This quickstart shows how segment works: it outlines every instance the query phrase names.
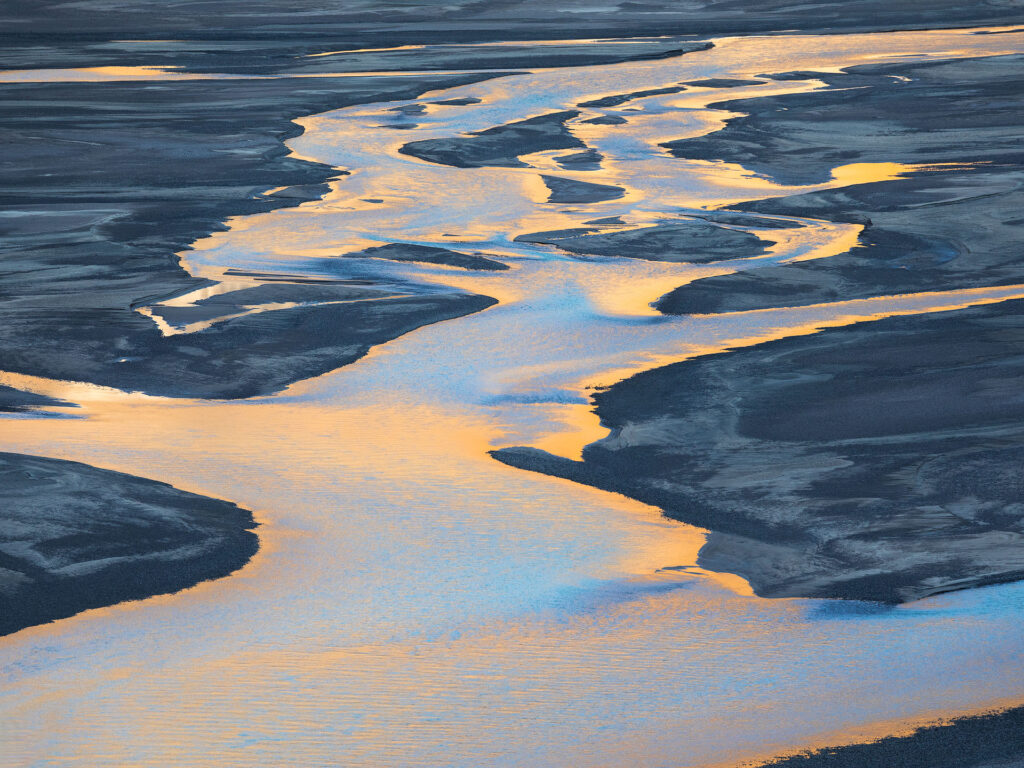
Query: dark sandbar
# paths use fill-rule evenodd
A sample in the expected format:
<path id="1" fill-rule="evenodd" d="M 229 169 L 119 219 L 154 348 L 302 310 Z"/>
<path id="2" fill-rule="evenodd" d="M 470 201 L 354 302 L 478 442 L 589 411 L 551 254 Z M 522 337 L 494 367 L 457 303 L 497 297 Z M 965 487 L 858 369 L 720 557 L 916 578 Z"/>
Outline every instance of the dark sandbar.
<path id="1" fill-rule="evenodd" d="M 541 233 L 516 237 L 518 241 L 548 244 L 565 251 L 579 254 L 633 258 L 655 261 L 695 263 L 703 263 L 762 255 L 769 244 L 752 234 L 723 227 L 702 218 L 689 218 L 662 222 L 654 226 L 640 229 L 625 229 L 616 232 L 596 234 L 586 229 Z"/>
<path id="2" fill-rule="evenodd" d="M 770 761 L 757 768 L 1020 768 L 1024 763 L 1024 707 L 955 720 L 951 723 L 924 727 L 907 736 L 887 737 L 871 743 L 829 748 Z"/>
<path id="3" fill-rule="evenodd" d="M 528 167 L 518 156 L 546 150 L 577 148 L 587 147 L 566 128 L 565 122 L 579 114 L 575 110 L 544 115 L 472 133 L 464 137 L 424 140 L 412 142 L 401 147 L 400 152 L 430 162 L 462 168 L 477 167 Z"/>
<path id="4" fill-rule="evenodd" d="M 809 304 L 882 295 L 1024 282 L 1024 267 L 1019 257 L 1022 228 L 1024 153 L 1018 139 L 1024 129 L 1024 98 L 1019 85 L 1024 56 L 1006 56 L 912 65 L 853 67 L 848 74 L 820 76 L 836 86 L 856 85 L 852 91 L 819 91 L 807 94 L 726 103 L 751 114 L 735 120 L 718 134 L 673 144 L 676 154 L 745 162 L 765 174 L 789 180 L 824 180 L 835 163 L 894 160 L 922 163 L 962 163 L 967 165 L 912 173 L 903 179 L 752 202 L 735 206 L 749 212 L 800 216 L 866 225 L 856 249 L 827 259 L 795 263 L 697 280 L 674 291 L 659 302 L 661 311 L 678 314 L 720 312 Z M 910 83 L 896 80 L 894 74 L 912 78 Z"/>
<path id="5" fill-rule="evenodd" d="M 62 400 L 20 390 L 0 384 L 0 413 L 21 413 L 30 412 L 45 408 L 56 407 L 74 407 L 73 404 Z"/>
<path id="6" fill-rule="evenodd" d="M 478 255 L 467 254 L 437 247 L 412 244 L 397 243 L 366 249 L 357 253 L 345 254 L 346 257 L 364 256 L 395 261 L 404 261 L 453 266 L 469 270 L 502 271 L 510 268 L 501 262 Z"/>
<path id="7" fill-rule="evenodd" d="M 0 634 L 67 617 L 84 610 L 181 590 L 207 579 L 223 577 L 243 566 L 258 551 L 253 515 L 231 503 L 182 491 L 164 483 L 68 461 L 0 452 L 0 483 L 3 487 L 4 511 L 0 534 Z"/>
<path id="8" fill-rule="evenodd" d="M 548 203 L 581 204 L 618 199 L 624 196 L 625 192 L 624 188 L 618 186 L 589 183 L 565 178 L 546 175 L 542 175 L 542 179 L 550 191 Z"/>
<path id="9" fill-rule="evenodd" d="M 568 170 L 600 170 L 602 161 L 605 157 L 593 148 L 586 151 L 559 156 L 554 158 L 558 165 Z"/>
<path id="10" fill-rule="evenodd" d="M 500 461 L 620 492 L 662 508 L 668 516 L 714 531 L 699 557 L 703 567 L 742 574 L 760 596 L 773 597 L 828 597 L 898 603 L 937 593 L 1024 578 L 1024 402 L 1016 385 L 1024 375 L 1024 303 L 1016 301 L 969 310 L 878 321 L 699 358 L 639 374 L 595 395 L 596 411 L 612 435 L 585 448 L 582 463 L 528 449 L 508 449 L 494 454 Z"/>

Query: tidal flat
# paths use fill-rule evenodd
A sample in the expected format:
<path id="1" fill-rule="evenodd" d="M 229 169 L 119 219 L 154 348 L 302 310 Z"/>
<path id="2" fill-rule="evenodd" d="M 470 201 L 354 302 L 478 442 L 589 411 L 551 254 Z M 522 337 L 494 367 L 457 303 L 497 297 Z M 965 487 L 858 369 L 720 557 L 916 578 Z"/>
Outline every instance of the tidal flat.
<path id="1" fill-rule="evenodd" d="M 65 618 L 86 609 L 177 591 L 203 580 L 223 577 L 245 564 L 258 547 L 252 515 L 230 503 L 187 493 L 161 483 L 71 462 L 5 453 L 0 456 L 5 502 L 1 545 L 3 556 L 0 574 L 0 634 L 7 634 L 28 626 Z"/>
<path id="2" fill-rule="evenodd" d="M 1017 3 L 873 2 L 796 7 L 781 3 L 501 3 L 300 5 L 180 3 L 14 2 L 3 6 L 0 126 L 7 146 L 0 223 L 0 411 L 4 473 L 0 520 L 4 765 L 730 765 L 751 764 L 983 766 L 1022 759 L 1013 734 L 1020 712 L 1021 512 L 1019 200 L 1023 15 Z"/>

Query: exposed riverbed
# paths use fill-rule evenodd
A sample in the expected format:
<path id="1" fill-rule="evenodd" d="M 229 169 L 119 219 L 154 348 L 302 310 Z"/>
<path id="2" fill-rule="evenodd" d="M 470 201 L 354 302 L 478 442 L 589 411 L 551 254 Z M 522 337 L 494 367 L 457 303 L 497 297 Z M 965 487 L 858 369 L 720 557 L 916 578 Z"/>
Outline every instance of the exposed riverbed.
<path id="1" fill-rule="evenodd" d="M 747 258 L 701 265 L 569 253 L 523 235 L 584 228 L 598 235 L 696 218 L 728 203 L 896 178 L 914 168 L 890 162 L 839 166 L 830 182 L 788 187 L 734 165 L 673 159 L 658 144 L 715 130 L 728 115 L 705 107 L 724 98 L 722 87 L 689 87 L 595 107 L 583 103 L 710 78 L 750 79 L 793 70 L 827 71 L 860 63 L 989 55 L 1024 51 L 1024 34 L 919 33 L 726 39 L 680 58 L 526 73 L 439 91 L 415 100 L 356 106 L 302 119 L 306 133 L 288 143 L 294 154 L 348 171 L 321 201 L 237 219 L 181 256 L 193 276 L 217 282 L 252 273 L 447 286 L 500 301 L 476 314 L 419 328 L 326 375 L 295 384 L 276 396 L 233 402 L 161 398 L 19 374 L 0 374 L 0 383 L 80 404 L 82 419 L 7 419 L 1 449 L 74 460 L 157 479 L 254 510 L 262 549 L 242 572 L 176 595 L 97 610 L 3 639 L 4 765 L 717 765 L 812 744 L 887 733 L 900 724 L 1012 702 L 1024 692 L 1018 645 L 1024 586 L 1012 583 L 890 608 L 851 602 L 758 599 L 740 578 L 695 567 L 705 534 L 624 497 L 504 466 L 487 455 L 489 449 L 525 444 L 570 457 L 604 434 L 586 402 L 587 388 L 694 355 L 878 317 L 954 309 L 1024 296 L 1024 285 L 942 291 L 698 317 L 661 317 L 649 304 L 688 280 L 790 259 L 828 258 L 851 247 L 860 226 L 789 216 L 727 225 L 767 242 Z M 562 112 L 577 112 L 534 138 L 542 145 L 566 131 L 603 157 L 594 170 L 577 170 L 560 158 L 580 148 L 541 149 L 497 165 L 453 168 L 400 151 L 413 141 L 478 140 L 465 134 Z M 340 256 L 395 242 L 478 253 L 511 269 L 485 272 Z M 542 174 L 623 191 L 554 204 Z M 728 89 L 749 97 L 814 89 L 820 82 L 763 79 Z M 168 300 L 180 309 L 217 293 Z M 269 316 L 281 306 L 249 307 Z"/>

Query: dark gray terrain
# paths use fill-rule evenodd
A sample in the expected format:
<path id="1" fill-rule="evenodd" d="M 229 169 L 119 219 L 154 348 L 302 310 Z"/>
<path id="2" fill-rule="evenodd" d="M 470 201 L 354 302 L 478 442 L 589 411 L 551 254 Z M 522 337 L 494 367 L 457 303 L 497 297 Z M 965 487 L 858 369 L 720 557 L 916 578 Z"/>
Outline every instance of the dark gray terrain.
<path id="1" fill-rule="evenodd" d="M 925 727 L 908 736 L 884 738 L 875 742 L 831 748 L 770 761 L 757 768 L 1021 768 L 1024 764 L 1024 709 L 1012 710 L 956 720 L 951 723 Z"/>
<path id="2" fill-rule="evenodd" d="M 588 447 L 580 463 L 524 449 L 497 452 L 501 461 L 613 489 L 660 506 L 668 515 L 715 531 L 700 556 L 706 568 L 742 573 L 763 596 L 814 596 L 895 602 L 1024 576 L 1024 496 L 1017 480 L 1024 465 L 1024 413 L 1017 407 L 1024 320 L 1019 301 L 956 313 L 899 318 L 765 344 L 642 373 L 594 396 L 598 414 L 613 435 Z M 747 113 L 714 134 L 666 145 L 679 157 L 729 160 L 790 183 L 821 183 L 835 165 L 854 162 L 955 163 L 960 165 L 912 174 L 905 179 L 756 202 L 709 214 L 709 222 L 749 224 L 751 215 L 780 214 L 865 224 L 860 245 L 849 253 L 815 261 L 757 268 L 689 283 L 658 301 L 662 312 L 703 313 L 800 305 L 864 297 L 1024 282 L 1020 198 L 1024 97 L 1020 87 L 1021 56 L 1005 56 L 918 65 L 857 67 L 846 74 L 821 76 L 848 89 L 725 103 L 722 107 Z M 606 234 L 560 233 L 539 240 L 576 252 L 695 261 L 708 250 L 684 239 L 678 246 L 654 228 Z"/>
<path id="3" fill-rule="evenodd" d="M 585 148 L 584 144 L 569 131 L 565 124 L 568 119 L 578 116 L 579 112 L 569 111 L 539 116 L 476 132 L 464 137 L 420 140 L 404 145 L 400 152 L 431 162 L 463 168 L 480 167 L 526 167 L 526 163 L 519 159 L 519 155 L 548 150 Z"/>
<path id="4" fill-rule="evenodd" d="M 845 163 L 894 161 L 935 165 L 935 170 L 911 173 L 904 179 L 747 203 L 739 207 L 747 211 L 865 224 L 857 249 L 831 258 L 774 266 L 696 280 L 660 299 L 658 309 L 673 314 L 708 313 L 802 305 L 871 296 L 1024 282 L 1022 253 L 1024 157 L 1024 90 L 1019 86 L 1024 57 L 1007 56 L 913 65 L 852 67 L 847 74 L 815 74 L 838 90 L 726 102 L 719 106 L 749 114 L 733 120 L 719 133 L 667 145 L 680 157 L 735 161 L 786 183 L 817 183 L 828 179 L 830 168 Z"/>
<path id="5" fill-rule="evenodd" d="M 478 255 L 461 253 L 438 247 L 404 244 L 391 244 L 368 249 L 346 256 L 361 256 L 401 262 L 403 261 L 451 266 L 469 270 L 498 271 L 508 271 L 509 267 L 501 262 Z"/>
<path id="6" fill-rule="evenodd" d="M 600 153 L 593 149 L 589 149 L 581 152 L 575 152 L 565 155 L 558 156 L 553 159 L 564 169 L 581 171 L 598 170 L 601 168 L 601 161 L 605 158 Z"/>
<path id="7" fill-rule="evenodd" d="M 72 404 L 56 399 L 34 393 L 22 391 L 11 387 L 0 385 L 0 413 L 19 413 L 30 412 L 38 409 L 54 407 L 70 407 Z"/>
<path id="8" fill-rule="evenodd" d="M 650 227 L 638 228 L 623 227 L 609 233 L 583 229 L 536 233 L 517 237 L 518 241 L 553 245 L 561 250 L 580 255 L 611 256 L 670 262 L 703 263 L 751 257 L 762 255 L 771 243 L 749 233 L 724 227 L 700 217 L 688 217 L 675 220 L 667 220 Z M 756 224 L 756 217 L 746 217 L 744 224 Z"/>
<path id="9" fill-rule="evenodd" d="M 262 79 L 104 83 L 0 83 L 0 205 L 0 368 L 174 396 L 247 398 L 353 361 L 368 348 L 421 325 L 483 309 L 492 299 L 364 278 L 349 259 L 329 260 L 320 282 L 263 274 L 257 286 L 176 309 L 157 302 L 204 285 L 181 270 L 173 254 L 235 217 L 318 198 L 339 170 L 287 157 L 283 141 L 297 133 L 293 118 L 353 104 L 406 98 L 528 67 L 580 65 L 678 54 L 701 43 L 652 40 L 636 46 L 505 46 L 467 51 L 459 42 L 953 27 L 1024 23 L 1023 0 L 865 0 L 808 5 L 775 0 L 677 0 L 454 2 L 173 0 L 161 3 L 103 0 L 8 0 L 0 5 L 0 69 L 174 65 L 186 71 L 275 76 Z M 635 496 L 714 531 L 701 556 L 706 567 L 743 573 L 763 595 L 812 595 L 893 601 L 1024 576 L 1020 481 L 1023 453 L 1020 388 L 1024 319 L 1018 302 L 938 316 L 894 319 L 702 358 L 642 374 L 597 395 L 597 411 L 614 433 L 574 462 L 522 448 L 498 452 L 500 460 Z M 554 233 L 544 242 L 580 254 L 714 261 L 761 254 L 764 242 L 708 222 L 747 226 L 753 214 L 786 214 L 866 224 L 860 248 L 827 261 L 773 267 L 694 282 L 659 303 L 669 313 L 718 312 L 904 292 L 1020 282 L 1020 60 L 1001 59 L 853 69 L 847 74 L 812 75 L 849 90 L 729 103 L 726 108 L 750 114 L 715 135 L 668 145 L 680 157 L 733 160 L 783 181 L 820 182 L 836 164 L 863 161 L 988 164 L 912 175 L 905 180 L 770 201 L 640 231 Z M 140 478 L 50 459 L 4 454 L 0 458 L 0 633 L 51 620 L 91 607 L 172 591 L 234 571 L 257 550 L 252 518 L 245 510 Z M 1019 711 L 873 745 L 830 751 L 783 765 L 1002 766 L 1020 764 Z M 564 129 L 564 115 L 535 118 L 456 139 L 408 145 L 424 159 L 456 165 L 514 165 L 522 152 L 565 148 L 564 167 L 583 170 L 600 161 Z M 383 251 L 346 254 L 494 270 L 482 256 L 385 246 Z M 487 69 L 470 75 L 313 79 L 299 76 L 332 71 Z M 279 302 L 297 302 L 291 309 L 246 314 L 185 335 L 162 336 L 142 307 L 177 328 Z M 69 405 L 7 388 L 0 390 L 0 412 Z M 438 43 L 432 48 L 306 58 L 311 53 Z M 416 122 L 414 110 L 394 115 L 394 128 Z"/>
<path id="10" fill-rule="evenodd" d="M 804 4 L 781 0 L 693 0 L 684 4 L 674 0 L 614 0 L 600 4 L 587 0 L 455 0 L 441 4 L 414 0 L 353 0 L 342 5 L 328 0 L 297 0 L 283 7 L 277 0 L 250 0 L 244 3 L 219 0 L 170 0 L 158 4 L 134 0 L 7 0 L 0 9 L 0 23 L 18 67 L 62 66 L 69 60 L 80 66 L 95 59 L 114 64 L 136 63 L 137 50 L 122 41 L 152 40 L 151 49 L 172 63 L 194 68 L 210 64 L 223 55 L 237 56 L 240 66 L 277 71 L 297 53 L 432 43 L 681 35 L 703 36 L 760 33 L 790 30 L 813 32 L 961 27 L 1020 23 L 1024 13 L 1020 0 L 980 0 L 971 4 L 953 0 L 866 0 Z"/>
<path id="11" fill-rule="evenodd" d="M 700 358 L 641 373 L 594 395 L 597 413 L 612 435 L 585 448 L 582 463 L 523 448 L 497 451 L 494 457 L 511 465 L 568 478 L 618 492 L 661 507 L 668 516 L 714 531 L 699 556 L 703 567 L 742 574 L 760 596 L 843 598 L 898 603 L 941 592 L 1024 577 L 1024 398 L 1016 386 L 1024 374 L 1024 302 L 1009 302 L 989 307 L 866 323 Z"/>
<path id="12" fill-rule="evenodd" d="M 546 175 L 542 175 L 542 179 L 550 191 L 548 202 L 566 204 L 580 204 L 618 199 L 624 196 L 625 192 L 624 188 L 618 186 L 597 184 L 560 177 Z"/>
<path id="13" fill-rule="evenodd" d="M 223 577 L 244 565 L 258 549 L 252 514 L 231 503 L 178 490 L 166 484 L 68 461 L 0 452 L 0 486 L 3 490 L 3 514 L 0 518 L 0 635 L 73 615 L 87 609 L 184 589 L 204 580 Z"/>
<path id="14" fill-rule="evenodd" d="M 64 317 L 60 330 L 40 335 L 40 325 L 53 321 L 49 313 L 36 309 L 5 313 L 0 338 L 10 348 L 3 358 L 5 369 L 67 380 L 84 380 L 116 388 L 172 397 L 232 399 L 275 393 L 293 382 L 322 374 L 363 357 L 372 345 L 383 343 L 423 325 L 479 311 L 496 303 L 493 298 L 457 293 L 304 305 L 227 319 L 194 333 L 163 336 L 152 322 L 133 312 L 102 309 Z"/>

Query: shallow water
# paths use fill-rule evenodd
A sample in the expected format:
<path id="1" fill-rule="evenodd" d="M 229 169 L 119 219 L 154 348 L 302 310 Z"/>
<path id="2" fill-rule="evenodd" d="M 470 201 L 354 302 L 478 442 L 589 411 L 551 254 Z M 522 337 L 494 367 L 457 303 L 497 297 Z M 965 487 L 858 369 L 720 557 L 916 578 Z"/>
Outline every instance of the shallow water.
<path id="1" fill-rule="evenodd" d="M 640 224 L 725 203 L 794 192 L 735 166 L 675 161 L 655 144 L 712 130 L 725 115 L 704 108 L 722 98 L 816 87 L 804 81 L 656 96 L 580 115 L 571 125 L 607 158 L 601 171 L 556 174 L 628 189 L 622 200 L 574 206 L 549 205 L 536 168 L 453 169 L 398 154 L 400 145 L 568 109 L 585 100 L 696 79 L 847 66 L 856 63 L 1024 50 L 1024 34 L 929 33 L 721 40 L 716 49 L 670 60 L 544 71 L 443 91 L 414 103 L 473 95 L 479 105 L 429 108 L 412 131 L 381 128 L 404 102 L 360 106 L 307 118 L 292 151 L 351 171 L 323 201 L 238 220 L 183 255 L 194 274 L 216 278 L 229 269 L 321 274 L 323 258 L 383 242 L 410 242 L 482 251 L 513 266 L 509 272 L 483 274 L 362 259 L 331 268 L 453 285 L 501 299 L 498 307 L 418 330 L 375 350 L 359 362 L 271 397 L 234 403 L 171 400 L 3 374 L 0 381 L 82 402 L 84 419 L 5 421 L 2 448 L 76 460 L 162 480 L 250 507 L 261 522 L 262 552 L 239 574 L 174 595 L 93 611 L 1 640 L 4 765 L 395 765 L 709 766 L 832 739 L 883 733 L 900 723 L 977 709 L 1021 695 L 1024 676 L 1019 657 L 1024 585 L 990 587 L 887 610 L 859 603 L 757 599 L 738 577 L 706 573 L 693 566 L 705 534 L 626 498 L 504 466 L 486 456 L 490 447 L 533 444 L 569 456 L 603 433 L 586 405 L 586 388 L 686 356 L 861 320 L 1024 296 L 1024 285 L 705 317 L 661 318 L 647 304 L 688 279 L 790 258 L 824 257 L 847 249 L 858 228 L 802 219 L 803 229 L 771 231 L 778 243 L 765 258 L 705 266 L 566 256 L 548 247 L 513 242 L 513 236 L 615 215 Z M 896 177 L 904 167 L 881 164 L 838 169 L 832 185 Z M 597 112 L 627 116 L 624 126 L 582 125 Z M 570 150 L 528 158 L 549 173 L 550 157 Z"/>

